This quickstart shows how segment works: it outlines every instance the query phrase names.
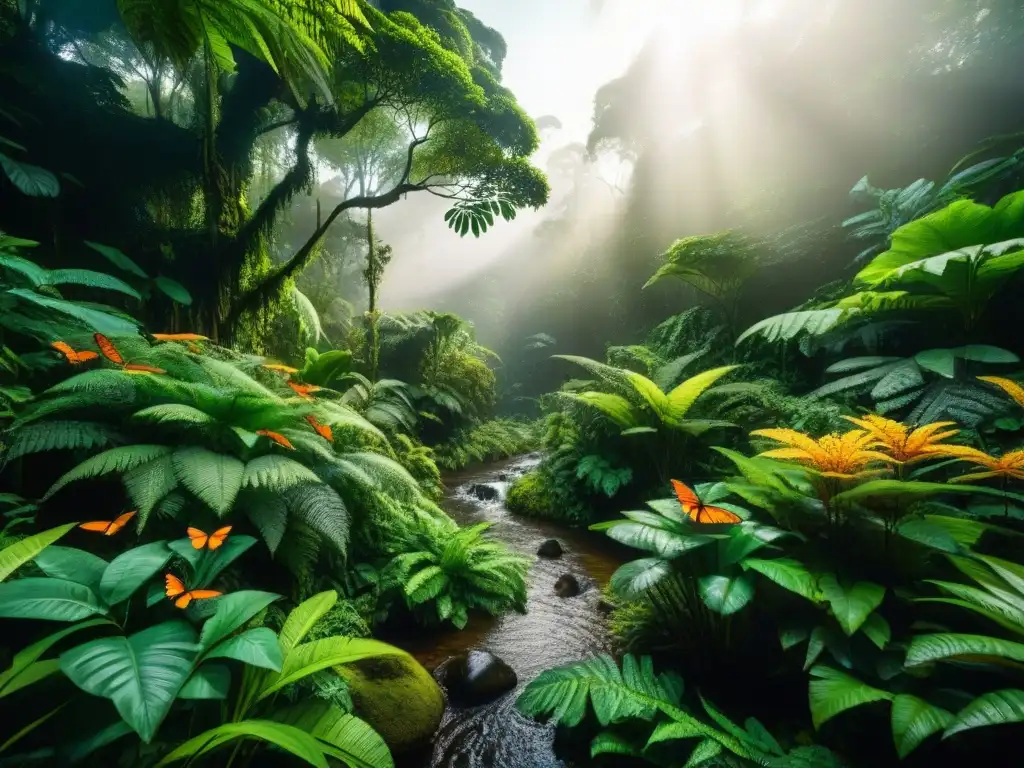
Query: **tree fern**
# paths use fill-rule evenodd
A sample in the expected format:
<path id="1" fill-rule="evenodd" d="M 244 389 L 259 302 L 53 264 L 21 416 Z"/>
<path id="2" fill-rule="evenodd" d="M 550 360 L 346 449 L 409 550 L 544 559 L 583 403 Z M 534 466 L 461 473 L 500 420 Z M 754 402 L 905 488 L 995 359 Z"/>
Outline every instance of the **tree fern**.
<path id="1" fill-rule="evenodd" d="M 80 421 L 48 421 L 42 424 L 29 424 L 15 431 L 5 454 L 5 460 L 10 461 L 32 453 L 63 449 L 88 449 L 107 446 L 124 441 L 124 437 L 113 427 L 99 423 Z"/>
<path id="2" fill-rule="evenodd" d="M 148 407 L 138 411 L 131 417 L 136 421 L 147 421 L 159 424 L 177 424 L 195 426 L 204 426 L 214 423 L 215 419 L 206 413 L 192 406 L 181 403 L 167 403 Z"/>
<path id="3" fill-rule="evenodd" d="M 283 540 L 288 524 L 288 507 L 282 495 L 272 491 L 245 489 L 239 494 L 238 503 L 254 526 L 258 529 L 271 553 L 274 554 Z"/>
<path id="4" fill-rule="evenodd" d="M 298 462 L 286 457 L 270 454 L 253 459 L 244 465 L 244 472 L 241 478 L 242 486 L 248 488 L 259 488 L 277 491 L 283 491 L 301 483 L 320 483 L 321 479 L 311 470 Z"/>
<path id="5" fill-rule="evenodd" d="M 122 473 L 130 471 L 136 467 L 171 453 L 173 449 L 167 446 L 157 445 L 131 445 L 108 450 L 83 462 L 57 480 L 45 494 L 44 499 L 48 499 L 71 482 L 96 477 L 115 472 Z"/>
<path id="6" fill-rule="evenodd" d="M 223 516 L 231 509 L 242 484 L 246 466 L 237 458 L 198 447 L 187 447 L 176 450 L 173 455 L 173 466 L 176 478 L 187 489 L 219 515 Z"/>
<path id="7" fill-rule="evenodd" d="M 163 455 L 139 465 L 124 474 L 123 481 L 127 493 L 139 516 L 139 525 L 141 529 L 145 525 L 152 510 L 169 494 L 177 488 L 178 482 L 175 472 L 174 461 L 170 455 Z"/>
<path id="8" fill-rule="evenodd" d="M 285 493 L 285 501 L 289 513 L 310 529 L 318 534 L 342 554 L 347 552 L 349 540 L 350 514 L 344 502 L 332 488 L 320 482 L 299 484 L 292 487 Z"/>

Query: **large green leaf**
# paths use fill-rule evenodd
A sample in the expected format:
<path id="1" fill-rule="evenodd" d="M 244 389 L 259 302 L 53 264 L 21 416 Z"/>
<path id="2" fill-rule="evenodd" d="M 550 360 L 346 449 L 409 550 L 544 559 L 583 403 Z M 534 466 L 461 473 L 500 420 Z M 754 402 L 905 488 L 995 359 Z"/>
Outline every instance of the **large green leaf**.
<path id="1" fill-rule="evenodd" d="M 888 701 L 892 700 L 893 694 L 867 685 L 853 677 L 828 667 L 819 665 L 811 668 L 810 675 L 819 679 L 811 681 L 809 687 L 809 701 L 813 724 L 816 729 L 835 716 L 849 709 L 865 704 L 883 700 Z"/>
<path id="2" fill-rule="evenodd" d="M 60 194 L 60 184 L 56 176 L 49 171 L 38 166 L 16 160 L 0 152 L 0 167 L 8 178 L 23 194 L 33 197 L 46 197 L 55 198 Z"/>
<path id="3" fill-rule="evenodd" d="M 673 559 L 712 542 L 713 538 L 682 529 L 679 525 L 649 513 L 629 512 L 628 516 L 637 517 L 642 514 L 649 517 L 642 522 L 623 522 L 607 529 L 606 534 L 611 538 L 625 545 L 651 552 L 665 559 Z M 649 523 L 658 522 L 658 528 Z M 676 530 L 665 530 L 673 527 Z"/>
<path id="4" fill-rule="evenodd" d="M 75 527 L 78 523 L 69 523 L 39 533 L 21 540 L 7 547 L 0 551 L 0 582 L 2 582 L 23 564 L 37 557 L 40 553 Z"/>
<path id="5" fill-rule="evenodd" d="M 47 651 L 66 637 L 81 630 L 111 624 L 106 620 L 98 619 L 79 623 L 61 630 L 46 637 L 19 651 L 14 657 L 10 667 L 0 674 L 0 698 L 14 692 L 28 684 L 28 671 Z"/>
<path id="6" fill-rule="evenodd" d="M 48 578 L 24 578 L 0 584 L 0 618 L 16 618 L 71 622 L 107 613 L 107 609 L 89 588 L 78 583 L 62 579 Z"/>
<path id="7" fill-rule="evenodd" d="M 225 595 L 217 601 L 216 613 L 203 624 L 199 642 L 205 649 L 209 649 L 246 623 L 274 601 L 280 599 L 280 595 L 262 591 L 244 590 Z"/>
<path id="8" fill-rule="evenodd" d="M 191 674 L 198 650 L 195 631 L 187 622 L 176 620 L 155 625 L 128 637 L 105 638 L 80 645 L 61 655 L 61 668 L 67 677 L 85 692 L 111 700 L 124 720 L 148 743 L 167 714 L 179 691 Z"/>
<path id="9" fill-rule="evenodd" d="M 747 559 L 742 564 L 743 569 L 753 569 L 780 586 L 803 597 L 814 602 L 821 602 L 824 598 L 818 586 L 817 579 L 803 564 L 795 560 L 787 558 L 769 560 Z"/>
<path id="10" fill-rule="evenodd" d="M 669 392 L 667 397 L 672 421 L 678 421 L 682 419 L 701 395 L 719 379 L 737 368 L 736 364 L 707 370 L 686 380 Z"/>
<path id="11" fill-rule="evenodd" d="M 99 594 L 100 583 L 104 572 L 108 566 L 107 561 L 87 551 L 68 547 L 50 546 L 35 558 L 35 564 L 49 577 L 77 582 Z"/>
<path id="12" fill-rule="evenodd" d="M 1004 658 L 1019 662 L 1024 662 L 1024 644 L 982 635 L 946 633 L 915 636 L 907 650 L 905 665 L 909 667 L 942 660 L 954 660 L 960 657 L 989 657 Z"/>
<path id="13" fill-rule="evenodd" d="M 907 694 L 900 694 L 893 699 L 891 717 L 893 734 L 896 748 L 900 758 L 903 759 L 926 739 L 933 734 L 943 730 L 953 721 L 953 715 L 947 711 L 935 706 L 920 698 Z"/>
<path id="14" fill-rule="evenodd" d="M 394 763 L 387 745 L 378 733 L 365 722 L 333 705 L 323 701 L 308 701 L 274 713 L 274 719 L 294 726 L 318 739 L 326 754 L 339 760 L 352 768 L 393 768 Z"/>
<path id="15" fill-rule="evenodd" d="M 83 243 L 102 255 L 118 268 L 128 272 L 140 278 L 147 279 L 148 275 L 131 259 L 120 250 L 111 246 L 101 244 L 89 241 Z"/>
<path id="16" fill-rule="evenodd" d="M 643 558 L 628 562 L 615 571 L 610 580 L 610 587 L 615 594 L 625 598 L 634 598 L 644 594 L 647 590 L 672 573 L 672 567 L 671 563 L 660 558 Z"/>
<path id="17" fill-rule="evenodd" d="M 1005 689 L 986 693 L 975 699 L 956 715 L 955 720 L 949 725 L 944 733 L 944 738 L 966 730 L 981 727 L 1024 722 L 1024 690 L 1016 689 Z"/>
<path id="18" fill-rule="evenodd" d="M 824 574 L 819 581 L 819 585 L 825 597 L 830 604 L 834 615 L 847 636 L 852 636 L 861 626 L 872 612 L 881 604 L 885 594 L 885 587 L 869 582 L 857 582 L 851 585 L 842 585 L 833 574 Z"/>
<path id="19" fill-rule="evenodd" d="M 179 482 L 220 516 L 226 514 L 232 507 L 242 483 L 245 465 L 235 457 L 197 447 L 177 449 L 173 455 L 173 463 L 176 476 Z"/>
<path id="20" fill-rule="evenodd" d="M 103 574 L 100 585 L 99 596 L 109 605 L 115 605 L 126 600 L 163 568 L 173 554 L 164 541 L 158 541 L 129 550 L 123 553 L 110 562 Z"/>
<path id="21" fill-rule="evenodd" d="M 285 652 L 283 668 L 280 673 L 269 677 L 258 698 L 263 699 L 284 687 L 324 669 L 368 658 L 392 655 L 406 656 L 406 652 L 393 646 L 371 639 L 340 637 L 330 637 L 300 644 Z"/>
<path id="22" fill-rule="evenodd" d="M 83 303 L 54 298 L 28 289 L 9 289 L 5 293 L 20 300 L 73 318 L 94 331 L 112 336 L 134 334 L 138 329 L 138 321 L 87 306 Z"/>
<path id="23" fill-rule="evenodd" d="M 279 641 L 283 654 L 288 655 L 294 647 L 302 641 L 318 620 L 334 607 L 338 598 L 337 592 L 330 590 L 312 596 L 301 603 L 289 614 L 279 634 Z"/>
<path id="24" fill-rule="evenodd" d="M 231 680 L 230 671 L 224 664 L 205 663 L 196 669 L 179 691 L 178 698 L 192 700 L 225 700 L 229 693 Z"/>
<path id="25" fill-rule="evenodd" d="M 154 279 L 154 283 L 159 290 L 174 301 L 184 306 L 190 306 L 192 302 L 192 298 L 187 289 L 178 282 L 170 278 L 163 276 L 158 276 Z"/>
<path id="26" fill-rule="evenodd" d="M 749 574 L 743 574 L 733 577 L 714 575 L 702 577 L 699 582 L 700 593 L 703 601 L 711 610 L 724 615 L 730 615 L 738 611 L 747 605 L 753 597 L 754 591 L 754 583 Z"/>
<path id="27" fill-rule="evenodd" d="M 253 739 L 269 743 L 293 755 L 308 764 L 321 768 L 328 768 L 321 744 L 312 736 L 304 731 L 286 724 L 262 720 L 247 720 L 235 723 L 230 723 L 205 731 L 180 745 L 157 764 L 156 768 L 184 759 L 190 760 L 208 753 L 236 739 Z"/>
<path id="28" fill-rule="evenodd" d="M 738 337 L 737 344 L 754 335 L 760 335 L 768 341 L 787 340 L 792 339 L 802 332 L 812 335 L 822 335 L 836 326 L 858 311 L 857 310 L 832 308 L 791 312 L 767 318 L 754 324 Z"/>
<path id="29" fill-rule="evenodd" d="M 251 629 L 222 641 L 204 656 L 208 659 L 219 658 L 233 659 L 249 665 L 278 672 L 282 670 L 282 655 L 276 634 L 270 628 L 261 627 Z"/>

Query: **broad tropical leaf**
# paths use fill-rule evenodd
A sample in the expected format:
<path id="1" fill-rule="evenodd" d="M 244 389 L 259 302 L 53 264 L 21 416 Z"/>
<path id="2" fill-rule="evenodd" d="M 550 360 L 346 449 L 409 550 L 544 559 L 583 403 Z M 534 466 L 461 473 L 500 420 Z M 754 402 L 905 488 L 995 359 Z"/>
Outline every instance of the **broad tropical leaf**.
<path id="1" fill-rule="evenodd" d="M 952 714 L 917 697 L 907 694 L 900 694 L 893 699 L 891 717 L 893 734 L 897 751 L 901 759 L 905 757 L 930 736 L 947 728 L 953 720 Z"/>
<path id="2" fill-rule="evenodd" d="M 339 707 L 321 701 L 308 701 L 274 713 L 275 720 L 292 725 L 315 737 L 327 755 L 341 761 L 352 768 L 393 768 L 394 763 L 387 745 L 378 733 L 364 721 L 353 715 L 344 713 Z"/>
<path id="3" fill-rule="evenodd" d="M 313 736 L 298 728 L 281 723 L 263 720 L 246 720 L 235 723 L 228 723 L 204 732 L 183 743 L 160 761 L 156 768 L 184 759 L 192 759 L 206 754 L 236 739 L 253 739 L 266 742 L 291 754 L 308 764 L 320 768 L 329 768 L 320 743 Z"/>
<path id="4" fill-rule="evenodd" d="M 945 737 L 970 729 L 988 726 L 1024 722 L 1024 690 L 1014 689 L 1005 689 L 987 693 L 980 696 L 959 712 L 944 733 Z"/>
<path id="5" fill-rule="evenodd" d="M 813 724 L 816 729 L 835 716 L 849 709 L 865 704 L 883 700 L 892 701 L 893 694 L 867 685 L 851 676 L 828 667 L 819 665 L 812 668 L 810 674 L 817 680 L 812 680 L 809 687 L 809 700 Z"/>
<path id="6" fill-rule="evenodd" d="M 169 621 L 150 627 L 129 637 L 113 637 L 92 641 L 66 651 L 61 657 L 61 668 L 67 677 L 85 692 L 111 700 L 124 720 L 148 743 L 152 739 L 181 688 L 191 674 L 198 649 L 195 631 L 186 621 Z"/>
<path id="7" fill-rule="evenodd" d="M 78 583 L 63 579 L 49 578 L 21 578 L 0 585 L 0 618 L 15 618 L 70 622 L 108 613 L 107 609 L 89 588 Z"/>
<path id="8" fill-rule="evenodd" d="M 862 626 L 869 616 L 881 603 L 885 594 L 885 587 L 869 582 L 858 582 L 849 586 L 840 584 L 833 574 L 824 574 L 819 581 L 820 589 L 830 604 L 834 615 L 847 636 L 851 636 Z"/>
<path id="9" fill-rule="evenodd" d="M 157 574 L 166 564 L 173 554 L 164 541 L 158 541 L 128 550 L 112 560 L 103 573 L 99 587 L 99 595 L 106 604 L 112 606 L 127 600 L 138 589 Z"/>
<path id="10" fill-rule="evenodd" d="M 0 582 L 2 582 L 20 566 L 36 557 L 49 546 L 58 540 L 71 530 L 76 527 L 77 523 L 69 523 L 33 535 L 7 547 L 0 551 Z"/>

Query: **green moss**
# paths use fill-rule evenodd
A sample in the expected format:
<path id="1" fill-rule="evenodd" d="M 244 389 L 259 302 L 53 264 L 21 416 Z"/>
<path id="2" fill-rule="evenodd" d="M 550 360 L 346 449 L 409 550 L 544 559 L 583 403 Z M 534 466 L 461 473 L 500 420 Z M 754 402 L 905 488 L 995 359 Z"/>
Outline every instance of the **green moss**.
<path id="1" fill-rule="evenodd" d="M 410 656 L 386 656 L 365 659 L 343 666 L 335 667 L 335 671 L 347 682 L 355 714 L 365 720 L 379 732 L 394 754 L 407 753 L 425 745 L 440 725 L 445 706 L 444 696 L 440 688 L 428 672 Z"/>
<path id="2" fill-rule="evenodd" d="M 545 476 L 536 470 L 522 476 L 513 482 L 507 493 L 506 504 L 507 508 L 514 513 L 530 517 L 549 518 L 557 518 L 557 502 L 546 482 Z"/>

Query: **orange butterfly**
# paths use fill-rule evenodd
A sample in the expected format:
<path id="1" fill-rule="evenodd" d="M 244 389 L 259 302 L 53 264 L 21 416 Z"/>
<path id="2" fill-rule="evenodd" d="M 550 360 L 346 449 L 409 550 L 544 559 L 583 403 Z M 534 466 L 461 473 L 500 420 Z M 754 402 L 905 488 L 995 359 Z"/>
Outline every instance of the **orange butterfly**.
<path id="1" fill-rule="evenodd" d="M 96 521 L 83 523 L 79 527 L 88 531 L 98 532 L 108 536 L 112 536 L 122 529 L 136 514 L 134 510 L 121 515 L 112 521 Z"/>
<path id="2" fill-rule="evenodd" d="M 95 333 L 94 338 L 103 356 L 110 361 L 122 367 L 124 372 L 132 374 L 166 374 L 165 370 L 157 367 L 139 364 L 130 364 L 126 363 L 123 357 L 113 344 L 107 337 L 100 333 Z"/>
<path id="3" fill-rule="evenodd" d="M 208 337 L 193 333 L 178 333 L 172 334 L 155 333 L 150 334 L 153 339 L 160 341 L 172 342 L 176 341 L 185 342 L 203 341 L 208 340 Z"/>
<path id="4" fill-rule="evenodd" d="M 197 550 L 205 547 L 210 550 L 214 550 L 221 546 L 227 538 L 233 526 L 227 526 L 216 530 L 215 532 L 209 535 L 199 529 L 192 527 L 187 527 L 187 534 L 191 540 L 192 546 Z"/>
<path id="5" fill-rule="evenodd" d="M 87 350 L 80 351 L 76 351 L 69 345 L 61 341 L 53 341 L 50 346 L 63 354 L 65 358 L 70 364 L 75 365 L 98 358 L 99 355 L 95 352 Z"/>
<path id="6" fill-rule="evenodd" d="M 256 433 L 263 436 L 267 437 L 277 444 L 282 446 L 291 450 L 295 450 L 294 446 L 287 438 L 280 434 L 269 430 L 257 430 Z"/>
<path id="7" fill-rule="evenodd" d="M 313 385 L 308 385 L 298 384 L 289 380 L 286 384 L 300 397 L 309 400 L 313 399 L 309 394 L 320 390 L 320 387 Z"/>
<path id="8" fill-rule="evenodd" d="M 118 365 L 125 365 L 125 360 L 110 340 L 104 335 L 100 333 L 95 333 L 94 338 L 103 356 L 112 362 Z"/>
<path id="9" fill-rule="evenodd" d="M 168 573 L 165 577 L 165 592 L 167 597 L 173 600 L 176 607 L 183 609 L 187 607 L 192 600 L 197 600 L 208 599 L 221 596 L 223 593 L 219 591 L 209 590 L 186 590 L 185 586 L 181 579 L 172 574 Z"/>
<path id="10" fill-rule="evenodd" d="M 262 367 L 269 370 L 281 373 L 290 374 L 298 373 L 298 369 L 282 364 L 263 364 Z"/>
<path id="11" fill-rule="evenodd" d="M 705 505 L 691 488 L 677 480 L 671 480 L 676 495 L 684 511 L 693 522 L 703 524 L 740 523 L 742 518 L 730 511 L 717 507 Z"/>
<path id="12" fill-rule="evenodd" d="M 305 417 L 306 420 L 317 433 L 326 440 L 330 442 L 333 441 L 333 434 L 330 426 L 322 424 L 311 414 Z"/>

